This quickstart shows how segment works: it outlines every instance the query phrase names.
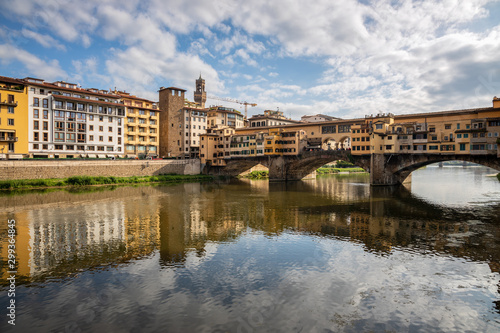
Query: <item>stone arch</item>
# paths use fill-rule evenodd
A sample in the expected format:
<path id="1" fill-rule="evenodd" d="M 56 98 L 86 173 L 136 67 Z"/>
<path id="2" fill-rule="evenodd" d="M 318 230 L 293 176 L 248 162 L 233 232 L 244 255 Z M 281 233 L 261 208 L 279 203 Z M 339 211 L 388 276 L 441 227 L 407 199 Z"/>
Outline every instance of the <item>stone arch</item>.
<path id="1" fill-rule="evenodd" d="M 430 164 L 446 161 L 451 161 L 455 160 L 471 162 L 492 168 L 496 170 L 500 171 L 500 160 L 494 155 L 462 155 L 452 154 L 448 155 L 428 154 L 400 154 L 396 155 L 388 154 L 386 155 L 373 155 L 372 161 L 371 182 L 372 185 L 393 185 L 402 184 L 405 180 L 413 171 Z"/>
<path id="2" fill-rule="evenodd" d="M 322 142 L 321 149 L 324 150 L 333 150 L 337 149 L 338 142 L 336 141 L 334 137 L 326 137 Z"/>
<path id="3" fill-rule="evenodd" d="M 226 166 L 222 167 L 218 167 L 210 166 L 206 165 L 203 170 L 204 174 L 216 175 L 227 176 L 235 177 L 256 166 L 260 164 L 268 168 L 268 158 L 243 158 L 241 159 L 232 159 L 228 160 Z"/>
<path id="4" fill-rule="evenodd" d="M 341 149 L 350 150 L 351 146 L 351 140 L 350 136 L 344 136 L 340 138 L 339 143 L 339 148 Z"/>
<path id="5" fill-rule="evenodd" d="M 302 179 L 312 173 L 320 167 L 328 163 L 340 160 L 349 161 L 369 172 L 370 170 L 370 161 L 369 157 L 359 156 L 354 157 L 350 155 L 350 152 L 345 150 L 332 150 L 330 151 L 311 152 L 310 154 L 304 154 L 301 159 L 300 157 L 293 161 L 288 161 L 287 166 L 287 179 L 293 179 L 297 180 Z"/>

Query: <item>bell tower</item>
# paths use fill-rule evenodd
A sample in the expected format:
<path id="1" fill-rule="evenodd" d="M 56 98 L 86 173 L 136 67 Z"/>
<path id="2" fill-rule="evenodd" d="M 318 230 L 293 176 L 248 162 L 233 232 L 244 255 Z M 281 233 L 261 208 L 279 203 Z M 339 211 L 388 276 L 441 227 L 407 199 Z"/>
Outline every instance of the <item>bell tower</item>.
<path id="1" fill-rule="evenodd" d="M 194 93 L 194 101 L 199 104 L 200 104 L 202 108 L 205 108 L 206 97 L 205 84 L 205 80 L 201 78 L 201 73 L 199 79 L 196 80 L 196 89 Z"/>

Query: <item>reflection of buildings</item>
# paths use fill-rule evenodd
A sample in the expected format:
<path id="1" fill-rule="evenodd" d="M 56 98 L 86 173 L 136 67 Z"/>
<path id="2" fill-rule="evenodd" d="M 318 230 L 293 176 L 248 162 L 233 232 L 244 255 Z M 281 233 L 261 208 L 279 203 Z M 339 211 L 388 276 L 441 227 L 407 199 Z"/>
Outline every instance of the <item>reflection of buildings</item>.
<path id="1" fill-rule="evenodd" d="M 244 229 L 245 225 L 243 221 L 231 213 L 231 208 L 224 202 L 217 197 L 218 191 L 213 192 L 206 188 L 202 189 L 203 184 L 183 184 L 184 191 L 176 195 L 170 195 L 163 197 L 159 213 L 160 225 L 160 255 L 162 263 L 167 266 L 178 265 L 183 263 L 189 251 L 194 250 L 199 254 L 203 253 L 207 241 L 224 241 L 232 239 L 240 234 Z"/>
<path id="2" fill-rule="evenodd" d="M 17 271 L 19 276 L 34 278 L 40 278 L 46 275 L 61 276 L 98 266 L 119 262 L 150 253 L 157 247 L 159 235 L 158 229 L 158 205 L 155 199 L 139 203 L 129 195 L 155 196 L 159 193 L 153 188 L 120 188 L 113 192 L 102 192 L 71 195 L 66 192 L 56 192 L 43 195 L 28 194 L 26 198 L 19 197 L 7 206 L 1 205 L 8 210 L 15 209 L 15 213 L 9 213 L 8 217 L 16 220 L 17 233 L 16 240 Z M 8 239 L 4 236 L 0 241 L 1 258 L 7 258 L 8 250 Z M 51 197 L 60 198 L 65 195 L 67 202 L 55 200 Z M 2 220 L 7 219 L 6 214 L 0 213 Z M 2 270 L 3 278 L 7 271 L 5 266 Z M 24 206 L 24 201 L 28 201 L 33 204 Z M 117 197 L 113 200 L 108 199 L 113 195 Z"/>

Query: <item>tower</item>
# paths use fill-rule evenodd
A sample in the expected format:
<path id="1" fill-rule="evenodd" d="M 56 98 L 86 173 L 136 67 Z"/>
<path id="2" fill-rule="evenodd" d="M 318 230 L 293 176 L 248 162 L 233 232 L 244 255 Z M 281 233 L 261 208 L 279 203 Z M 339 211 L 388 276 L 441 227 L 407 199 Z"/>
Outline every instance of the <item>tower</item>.
<path id="1" fill-rule="evenodd" d="M 201 78 L 201 73 L 199 79 L 196 80 L 196 89 L 194 93 L 194 101 L 199 104 L 203 108 L 205 108 L 206 97 L 205 84 L 205 80 Z"/>
<path id="2" fill-rule="evenodd" d="M 159 91 L 159 107 L 160 111 L 159 134 L 160 139 L 159 140 L 160 147 L 159 155 L 163 157 L 173 157 L 184 156 L 185 148 L 185 137 L 183 129 L 184 109 L 184 95 L 186 90 L 178 88 L 172 87 L 167 88 L 161 87 Z"/>

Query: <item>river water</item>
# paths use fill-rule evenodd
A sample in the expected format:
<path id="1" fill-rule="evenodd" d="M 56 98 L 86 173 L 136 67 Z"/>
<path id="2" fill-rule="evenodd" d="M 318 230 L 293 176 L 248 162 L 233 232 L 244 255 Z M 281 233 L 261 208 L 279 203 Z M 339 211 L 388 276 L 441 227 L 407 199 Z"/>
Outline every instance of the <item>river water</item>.
<path id="1" fill-rule="evenodd" d="M 286 183 L 234 180 L 223 182 L 181 184 L 165 186 L 98 188 L 88 191 L 26 192 L 0 195 L 0 243 L 2 256 L 1 313 L 0 331 L 39 332 L 500 332 L 500 182 L 494 177 L 487 177 L 495 171 L 480 167 L 430 167 L 413 172 L 411 185 L 399 188 L 369 187 L 367 175 L 324 176 L 313 180 Z M 8 239 L 7 222 L 10 218 L 16 222 L 16 265 L 15 296 L 8 297 Z M 12 298 L 15 302 L 15 327 L 7 323 L 7 307 Z"/>

